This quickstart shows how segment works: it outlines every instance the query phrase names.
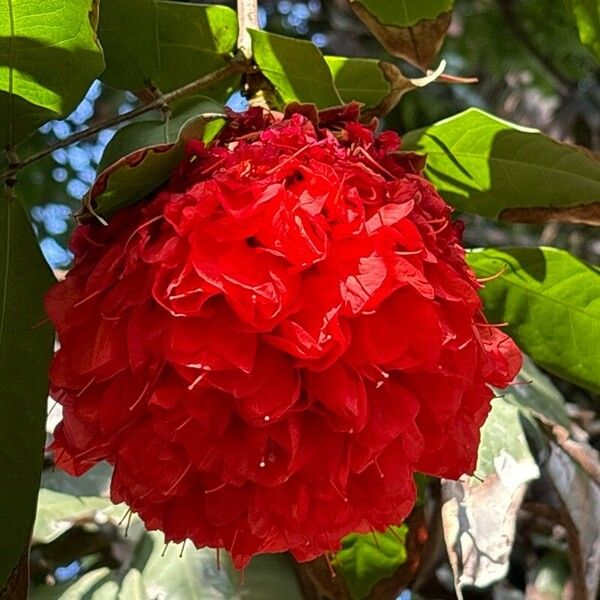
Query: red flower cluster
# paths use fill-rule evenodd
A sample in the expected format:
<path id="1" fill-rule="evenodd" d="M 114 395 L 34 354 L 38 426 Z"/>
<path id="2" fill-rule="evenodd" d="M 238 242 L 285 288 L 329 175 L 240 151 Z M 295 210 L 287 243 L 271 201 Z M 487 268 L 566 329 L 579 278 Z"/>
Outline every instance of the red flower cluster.
<path id="1" fill-rule="evenodd" d="M 53 445 L 59 467 L 78 475 L 103 459 L 113 464 L 112 499 L 127 502 L 151 528 L 163 529 L 168 540 L 190 539 L 198 546 L 226 547 L 240 567 L 254 554 L 289 550 L 301 561 L 337 548 L 341 537 L 353 531 L 381 530 L 404 519 L 415 503 L 414 471 L 455 478 L 474 469 L 480 430 L 492 396 L 489 385 L 506 386 L 520 368 L 520 355 L 511 340 L 483 318 L 475 277 L 465 263 L 460 224 L 451 222 L 449 208 L 419 172 L 416 157 L 400 152 L 398 135 L 360 124 L 352 107 L 318 123 L 298 112 L 284 116 L 256 110 L 234 117 L 214 143 L 190 142 L 185 159 L 166 186 L 149 199 L 116 213 L 107 228 L 97 223 L 79 226 L 71 243 L 76 263 L 67 278 L 47 294 L 47 309 L 62 342 L 51 367 L 52 396 L 65 408 Z"/>

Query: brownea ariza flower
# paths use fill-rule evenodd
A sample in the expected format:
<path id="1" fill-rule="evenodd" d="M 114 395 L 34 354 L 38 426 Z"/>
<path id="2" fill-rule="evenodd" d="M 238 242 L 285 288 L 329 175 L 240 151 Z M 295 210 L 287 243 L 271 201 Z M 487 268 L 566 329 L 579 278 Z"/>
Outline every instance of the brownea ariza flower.
<path id="1" fill-rule="evenodd" d="M 301 561 L 337 548 L 342 537 L 352 531 L 382 530 L 403 520 L 415 502 L 415 471 L 452 478 L 474 470 L 480 428 L 488 413 L 493 387 L 509 384 L 520 366 L 520 356 L 512 341 L 483 317 L 476 279 L 466 264 L 459 223 L 450 221 L 450 209 L 421 174 L 417 157 L 399 152 L 399 136 L 359 123 L 354 108 L 323 116 L 320 124 L 300 113 L 281 115 L 257 109 L 235 116 L 213 143 L 189 142 L 186 156 L 166 185 L 152 196 L 113 215 L 107 227 L 97 223 L 79 225 L 71 243 L 76 262 L 66 279 L 47 294 L 47 309 L 62 343 L 51 366 L 52 395 L 65 409 L 53 445 L 58 466 L 77 475 L 104 459 L 114 465 L 111 494 L 115 502 L 125 501 L 152 528 L 162 529 L 169 540 L 191 539 L 197 546 L 225 547 L 240 567 L 254 554 L 289 550 Z"/>

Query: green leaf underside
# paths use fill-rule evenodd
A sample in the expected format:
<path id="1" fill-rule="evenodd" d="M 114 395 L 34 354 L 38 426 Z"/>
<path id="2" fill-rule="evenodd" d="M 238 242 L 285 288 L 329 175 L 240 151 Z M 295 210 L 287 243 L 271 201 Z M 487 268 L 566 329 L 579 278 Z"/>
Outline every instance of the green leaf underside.
<path id="1" fill-rule="evenodd" d="M 67 115 L 74 109 L 96 76 L 102 71 L 104 64 L 102 52 L 97 42 L 92 24 L 96 17 L 96 3 L 89 0 L 5 0 L 0 3 L 0 116 L 0 147 L 16 144 L 26 139 L 45 121 Z"/>
<path id="2" fill-rule="evenodd" d="M 203 96 L 192 96 L 173 103 L 171 107 L 172 111 L 170 118 L 166 121 L 159 119 L 147 119 L 134 122 L 118 130 L 105 149 L 98 167 L 98 174 L 124 156 L 141 148 L 176 142 L 180 131 L 186 122 L 205 113 L 211 113 L 216 114 L 223 113 L 224 109 L 223 105 Z"/>
<path id="3" fill-rule="evenodd" d="M 47 544 L 56 539 L 71 527 L 75 521 L 98 510 L 105 509 L 112 505 L 108 498 L 97 497 L 75 496 L 46 489 L 41 489 L 39 493 L 37 514 L 32 538 L 34 543 Z"/>
<path id="4" fill-rule="evenodd" d="M 540 419 L 548 423 L 558 424 L 568 430 L 571 428 L 571 421 L 566 411 L 564 397 L 547 376 L 540 371 L 527 356 L 524 356 L 523 366 L 517 378 L 518 385 L 513 386 L 503 392 L 504 399 L 518 408 L 527 415 Z"/>
<path id="5" fill-rule="evenodd" d="M 145 197 L 166 182 L 173 170 L 184 157 L 186 142 L 191 139 L 201 139 L 207 142 L 214 138 L 225 123 L 224 119 L 208 120 L 200 116 L 188 120 L 180 130 L 177 140 L 174 144 L 164 144 L 141 149 L 125 156 L 99 177 L 106 178 L 104 190 L 97 195 L 92 187 L 92 203 L 95 214 L 106 216 Z M 119 145 L 126 144 L 122 134 L 114 143 Z M 132 133 L 137 134 L 137 127 Z"/>
<path id="6" fill-rule="evenodd" d="M 260 69 L 274 86 L 284 103 L 295 101 L 306 103 L 314 103 L 320 108 L 338 106 L 343 103 L 334 85 L 331 72 L 322 54 L 315 45 L 307 41 L 295 39 L 257 30 L 250 30 L 253 46 L 254 58 Z"/>
<path id="7" fill-rule="evenodd" d="M 394 531 L 378 532 L 363 534 L 352 534 L 345 537 L 342 541 L 342 549 L 337 552 L 333 563 L 336 569 L 343 577 L 351 593 L 354 600 L 361 600 L 369 594 L 377 582 L 393 575 L 397 570 L 407 560 L 407 554 L 405 543 L 409 528 L 404 524 L 398 527 L 390 527 Z"/>
<path id="8" fill-rule="evenodd" d="M 100 10 L 99 36 L 104 49 L 107 66 L 101 77 L 102 81 L 114 87 L 136 91 L 153 86 L 166 93 L 226 65 L 236 44 L 238 30 L 236 12 L 224 6 L 206 6 L 159 0 L 102 0 Z"/>
<path id="9" fill-rule="evenodd" d="M 240 573 L 235 571 L 226 552 L 221 553 L 221 569 L 217 568 L 216 551 L 207 548 L 197 549 L 189 542 L 185 544 L 171 544 L 166 548 L 163 534 L 146 532 L 135 516 L 130 529 L 131 541 L 134 545 L 131 568 L 123 580 L 119 572 L 104 568 L 93 569 L 75 581 L 53 586 L 37 585 L 31 591 L 30 600 L 77 600 L 92 597 L 96 600 L 127 600 L 163 598 L 198 600 L 266 600 L 281 598 L 288 600 L 302 600 L 302 595 L 291 560 L 286 555 L 267 555 L 254 558 L 245 570 L 243 586 Z M 86 518 L 90 525 L 108 520 L 117 526 L 128 509 L 123 505 L 113 506 L 108 499 L 96 497 L 80 497 L 44 489 L 40 491 L 34 539 L 37 544 L 44 544 L 56 539 L 78 520 Z M 121 523 L 119 527 L 122 535 L 125 525 Z"/>
<path id="10" fill-rule="evenodd" d="M 549 248 L 522 248 L 518 249 L 489 249 L 468 253 L 468 261 L 479 277 L 490 277 L 502 272 L 500 276 L 486 284 L 482 292 L 486 315 L 491 322 L 508 322 L 507 330 L 522 350 L 543 368 L 596 393 L 600 393 L 600 344 L 600 271 L 575 258 L 565 251 Z"/>
<path id="11" fill-rule="evenodd" d="M 477 467 L 475 473 L 477 477 L 471 478 L 471 485 L 476 487 L 490 475 L 502 475 L 502 467 L 504 463 L 504 457 L 508 457 L 512 460 L 522 464 L 531 466 L 532 472 L 537 468 L 524 433 L 523 427 L 519 419 L 519 408 L 508 402 L 503 398 L 496 398 L 492 403 L 492 410 L 481 430 L 481 439 L 478 451 Z"/>
<path id="12" fill-rule="evenodd" d="M 437 18 L 440 14 L 452 10 L 454 0 L 393 0 L 351 0 L 362 5 L 383 24 L 404 27 L 410 27 L 423 20 L 432 20 Z"/>
<path id="13" fill-rule="evenodd" d="M 542 207 L 564 208 L 600 202 L 600 162 L 582 150 L 553 140 L 542 133 L 513 125 L 476 109 L 469 110 L 426 128 L 408 133 L 403 138 L 404 149 L 427 153 L 426 175 L 448 201 L 460 210 L 489 217 L 499 217 L 504 209 Z"/>
<path id="14" fill-rule="evenodd" d="M 379 67 L 380 61 L 374 59 L 352 58 L 337 56 L 326 56 L 325 60 L 331 72 L 335 86 L 344 102 L 356 101 L 363 103 L 368 107 L 375 107 L 386 98 L 392 89 L 383 72 Z"/>
<path id="15" fill-rule="evenodd" d="M 28 542 L 33 523 L 43 455 L 47 390 L 47 365 L 53 349 L 53 332 L 48 324 L 36 327 L 44 318 L 42 299 L 45 291 L 53 281 L 52 275 L 40 252 L 36 239 L 22 207 L 14 200 L 9 200 L 0 193 L 0 398 L 2 421 L 0 436 L 0 505 L 3 515 L 0 521 L 0 591 L 6 582 Z"/>
<path id="16" fill-rule="evenodd" d="M 571 11 L 575 19 L 578 28 L 581 41 L 590 48 L 600 62 L 600 2 L 597 0 L 565 0 L 566 4 Z"/>

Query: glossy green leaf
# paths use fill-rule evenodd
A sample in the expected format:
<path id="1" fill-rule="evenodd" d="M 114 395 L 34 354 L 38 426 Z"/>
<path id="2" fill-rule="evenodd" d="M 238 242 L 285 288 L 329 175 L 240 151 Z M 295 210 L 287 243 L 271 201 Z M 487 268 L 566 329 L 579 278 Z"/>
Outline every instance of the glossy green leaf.
<path id="1" fill-rule="evenodd" d="M 392 576 L 407 559 L 407 553 L 405 544 L 408 528 L 405 524 L 398 527 L 390 527 L 394 531 L 378 532 L 366 534 L 351 534 L 342 539 L 342 549 L 336 553 L 333 565 L 343 577 L 351 593 L 354 600 L 361 600 L 368 596 L 375 584 L 382 579 Z"/>
<path id="2" fill-rule="evenodd" d="M 173 103 L 171 115 L 168 120 L 149 118 L 134 122 L 118 130 L 105 149 L 98 167 L 98 173 L 100 173 L 123 157 L 141 148 L 176 142 L 180 131 L 187 121 L 196 117 L 206 114 L 223 114 L 224 106 L 204 96 L 192 96 Z"/>
<path id="3" fill-rule="evenodd" d="M 235 46 L 237 38 L 237 19 L 235 11 L 223 6 L 208 6 L 160 0 L 102 0 L 100 10 L 99 36 L 105 52 L 107 66 L 101 77 L 102 81 L 118 88 L 136 91 L 153 86 L 165 93 L 188 83 L 226 65 Z"/>
<path id="4" fill-rule="evenodd" d="M 418 87 L 418 80 L 413 81 L 405 77 L 399 69 L 391 63 L 372 59 L 342 57 L 338 56 L 326 56 L 325 59 L 333 76 L 334 84 L 344 102 L 356 101 L 362 103 L 368 108 L 377 109 L 377 115 L 383 115 L 390 111 L 400 100 L 405 93 Z"/>
<path id="5" fill-rule="evenodd" d="M 145 147 L 128 154 L 103 171 L 83 203 L 96 215 L 106 216 L 144 197 L 154 191 L 168 179 L 172 171 L 184 157 L 185 143 L 191 139 L 202 139 L 208 142 L 217 135 L 220 128 L 224 123 L 224 119 L 211 119 L 200 116 L 188 120 L 179 131 L 176 142 Z M 125 136 L 130 134 L 124 128 L 122 133 L 111 144 L 118 144 L 121 149 L 125 144 Z M 134 136 L 139 135 L 138 124 L 135 124 Z M 114 153 L 108 147 L 106 152 Z"/>
<path id="6" fill-rule="evenodd" d="M 359 101 L 370 107 L 377 106 L 391 91 L 392 87 L 380 66 L 381 60 L 357 58 L 357 59 L 338 56 L 326 56 L 325 59 L 333 77 L 334 83 L 341 97 L 344 102 Z"/>
<path id="7" fill-rule="evenodd" d="M 0 116 L 0 148 L 18 143 L 30 136 L 43 122 L 69 114 L 79 102 L 94 79 L 102 70 L 104 64 L 101 50 L 97 42 L 95 32 L 95 22 L 97 18 L 97 2 L 93 0 L 7 0 L 0 3 Z"/>
<path id="8" fill-rule="evenodd" d="M 43 294 L 53 281 L 52 275 L 40 252 L 36 239 L 25 213 L 20 204 L 0 192 L 0 410 L 2 415 L 0 439 L 0 522 L 0 593 L 23 552 L 27 548 L 33 523 L 43 455 L 47 390 L 47 367 L 53 348 L 54 333 L 49 325 L 36 326 L 44 319 Z"/>
<path id="9" fill-rule="evenodd" d="M 306 103 L 314 103 L 320 108 L 324 108 L 341 105 L 342 101 L 334 85 L 330 70 L 322 54 L 315 45 L 307 41 L 295 39 L 257 30 L 250 30 L 255 60 L 260 69 L 273 85 L 284 103 L 295 101 Z"/>
<path id="10" fill-rule="evenodd" d="M 391 54 L 401 57 L 415 65 L 424 68 L 429 67 L 440 49 L 451 20 L 452 0 L 394 0 L 351 0 L 351 5 L 354 11 L 379 41 Z"/>
<path id="11" fill-rule="evenodd" d="M 564 251 L 548 248 L 522 248 L 518 249 L 488 249 L 469 253 L 468 261 L 479 277 L 499 276 L 486 284 L 482 292 L 487 317 L 493 322 L 508 322 L 507 331 L 525 353 L 546 370 L 596 393 L 600 393 L 600 344 L 600 270 L 584 263 Z"/>
<path id="12" fill-rule="evenodd" d="M 565 0 L 566 5 L 571 11 L 574 17 L 579 31 L 579 35 L 582 42 L 589 47 L 600 62 L 600 2 L 597 0 Z"/>
<path id="13" fill-rule="evenodd" d="M 600 162 L 588 152 L 573 146 L 560 143 L 537 131 L 517 126 L 475 109 L 469 110 L 426 128 L 408 133 L 404 137 L 404 149 L 427 153 L 426 174 L 447 200 L 462 211 L 509 220 L 543 220 L 543 217 L 586 220 L 586 213 L 600 206 Z"/>

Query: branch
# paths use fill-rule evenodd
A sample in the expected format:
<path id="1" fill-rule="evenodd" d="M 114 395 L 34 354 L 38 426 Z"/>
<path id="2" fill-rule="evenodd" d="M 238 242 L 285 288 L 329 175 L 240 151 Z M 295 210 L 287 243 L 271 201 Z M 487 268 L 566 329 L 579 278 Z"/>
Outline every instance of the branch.
<path id="1" fill-rule="evenodd" d="M 250 60 L 252 57 L 252 44 L 250 35 L 247 29 L 259 29 L 258 12 L 258 0 L 237 0 L 237 5 L 239 29 L 238 42 L 237 46 L 246 59 Z"/>
<path id="2" fill-rule="evenodd" d="M 125 113 L 103 121 L 84 130 L 73 134 L 21 160 L 11 160 L 8 168 L 0 174 L 0 181 L 7 180 L 8 185 L 16 183 L 10 181 L 21 169 L 45 157 L 55 151 L 92 136 L 105 129 L 110 128 L 154 110 L 165 108 L 170 103 L 193 94 L 214 84 L 230 75 L 247 71 L 251 68 L 248 62 L 244 59 L 236 58 L 226 66 L 221 68 L 158 98 L 149 103 Z"/>

